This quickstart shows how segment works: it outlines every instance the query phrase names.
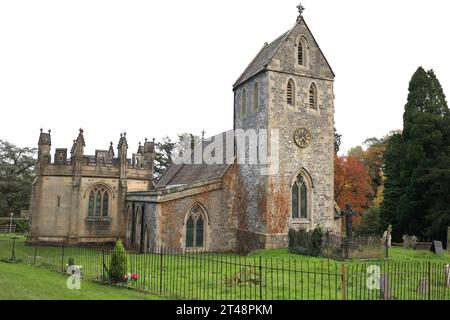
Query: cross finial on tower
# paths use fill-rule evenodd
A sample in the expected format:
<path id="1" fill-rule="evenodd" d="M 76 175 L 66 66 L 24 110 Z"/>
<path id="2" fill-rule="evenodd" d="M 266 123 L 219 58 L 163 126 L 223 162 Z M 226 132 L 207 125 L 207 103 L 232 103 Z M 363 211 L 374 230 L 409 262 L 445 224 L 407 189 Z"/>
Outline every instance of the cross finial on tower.
<path id="1" fill-rule="evenodd" d="M 301 4 L 303 3 L 299 3 L 299 5 L 297 7 L 299 14 L 297 20 L 300 20 L 302 17 L 303 13 L 305 9 L 303 5 Z"/>
<path id="2" fill-rule="evenodd" d="M 205 132 L 206 134 L 205 130 L 202 130 L 201 135 L 202 133 L 202 140 L 204 140 L 205 136 Z"/>

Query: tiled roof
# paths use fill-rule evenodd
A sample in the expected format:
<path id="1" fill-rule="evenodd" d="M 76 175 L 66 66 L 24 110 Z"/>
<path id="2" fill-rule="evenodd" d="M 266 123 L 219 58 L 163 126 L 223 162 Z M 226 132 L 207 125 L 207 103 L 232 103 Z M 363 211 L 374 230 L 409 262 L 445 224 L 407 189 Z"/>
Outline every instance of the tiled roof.
<path id="1" fill-rule="evenodd" d="M 289 30 L 271 43 L 264 46 L 257 55 L 252 61 L 239 78 L 233 86 L 235 87 L 246 81 L 263 70 L 270 62 L 273 57 L 276 53 L 279 48 L 287 38 L 291 30 Z"/>
<path id="2" fill-rule="evenodd" d="M 194 154 L 200 147 L 204 150 L 211 142 L 216 141 L 213 139 L 223 139 L 224 155 L 222 164 L 208 164 L 204 163 L 200 164 L 177 164 L 173 163 L 162 176 L 158 181 L 156 185 L 157 188 L 164 188 L 170 186 L 176 186 L 187 185 L 196 183 L 209 181 L 222 178 L 226 172 L 230 164 L 226 162 L 226 155 L 225 151 L 226 143 L 226 134 L 223 133 L 211 138 L 203 140 L 203 144 L 198 144 L 191 156 L 192 163 L 194 163 Z M 234 158 L 234 150 L 233 152 L 232 158 Z"/>

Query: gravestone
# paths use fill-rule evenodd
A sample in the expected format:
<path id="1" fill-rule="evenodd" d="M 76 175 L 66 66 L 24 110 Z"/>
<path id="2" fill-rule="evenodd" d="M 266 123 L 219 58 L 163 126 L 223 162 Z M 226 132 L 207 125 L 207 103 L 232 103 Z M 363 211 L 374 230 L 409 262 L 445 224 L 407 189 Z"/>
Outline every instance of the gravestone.
<path id="1" fill-rule="evenodd" d="M 429 282 L 428 278 L 420 280 L 419 281 L 416 291 L 420 294 L 427 294 L 429 289 Z"/>
<path id="2" fill-rule="evenodd" d="M 441 241 L 434 241 L 431 250 L 433 252 L 436 254 L 442 254 L 443 252 L 443 246 Z"/>
<path id="3" fill-rule="evenodd" d="M 412 249 L 415 250 L 416 250 L 417 240 L 418 240 L 416 236 L 412 236 L 411 239 L 412 245 Z"/>
<path id="4" fill-rule="evenodd" d="M 391 236 L 392 231 L 392 227 L 393 226 L 389 225 L 387 230 L 384 232 L 381 240 L 383 245 L 386 247 L 391 247 L 392 245 L 392 234 Z"/>
<path id="5" fill-rule="evenodd" d="M 352 205 L 351 204 L 347 204 L 345 205 L 345 209 L 342 213 L 342 217 L 343 215 L 345 217 L 346 233 L 346 239 L 349 244 L 353 241 L 353 217 L 356 216 L 362 216 L 358 213 L 353 211 L 352 209 Z"/>
<path id="6" fill-rule="evenodd" d="M 389 283 L 389 276 L 386 274 L 381 274 L 380 277 L 380 291 L 381 299 L 386 300 L 392 300 L 393 298 L 391 294 L 391 291 Z"/>
<path id="7" fill-rule="evenodd" d="M 412 240 L 410 236 L 406 235 L 404 235 L 402 239 L 403 239 L 403 246 L 405 249 L 409 249 L 413 248 Z"/>

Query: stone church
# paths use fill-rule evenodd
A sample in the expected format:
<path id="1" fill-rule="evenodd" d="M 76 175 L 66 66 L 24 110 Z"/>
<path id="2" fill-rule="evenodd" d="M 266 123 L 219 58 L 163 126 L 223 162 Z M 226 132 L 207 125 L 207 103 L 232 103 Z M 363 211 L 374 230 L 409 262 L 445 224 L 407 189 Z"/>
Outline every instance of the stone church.
<path id="1" fill-rule="evenodd" d="M 56 149 L 53 160 L 50 155 L 51 139 L 50 133 L 41 132 L 39 140 L 39 173 L 33 184 L 31 206 L 32 224 L 29 242 L 61 242 L 73 244 L 114 242 L 118 238 L 122 239 L 128 249 L 144 252 L 154 247 L 215 251 L 247 251 L 263 248 L 287 247 L 287 235 L 290 228 L 302 228 L 311 229 L 317 226 L 336 232 L 340 232 L 340 219 L 334 200 L 334 73 L 304 19 L 301 4 L 297 21 L 291 29 L 269 44 L 265 44 L 234 84 L 234 127 L 232 131 L 266 130 L 268 138 L 260 147 L 271 153 L 277 152 L 277 161 L 268 165 L 270 173 L 262 174 L 263 165 L 259 163 L 241 163 L 237 160 L 236 141 L 227 154 L 233 161 L 217 163 L 173 163 L 157 181 L 153 183 L 154 142 L 147 141 L 128 159 L 126 134 L 121 134 L 116 157 L 112 142 L 108 150 L 97 150 L 94 156 L 84 155 L 84 135 L 81 129 L 68 158 L 67 149 Z M 209 139 L 203 139 L 200 145 L 191 149 L 204 151 L 212 141 L 225 139 L 230 133 L 224 133 Z"/>

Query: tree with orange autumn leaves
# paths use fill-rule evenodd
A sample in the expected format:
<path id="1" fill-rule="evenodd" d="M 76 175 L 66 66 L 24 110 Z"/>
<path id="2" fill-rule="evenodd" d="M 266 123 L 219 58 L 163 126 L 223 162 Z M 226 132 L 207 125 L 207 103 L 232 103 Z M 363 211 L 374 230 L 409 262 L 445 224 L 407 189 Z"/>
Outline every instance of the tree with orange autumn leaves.
<path id="1" fill-rule="evenodd" d="M 344 209 L 346 204 L 352 204 L 353 210 L 361 214 L 369 207 L 371 201 L 370 200 L 374 193 L 372 186 L 372 179 L 368 167 L 364 165 L 361 161 L 352 156 L 341 156 L 335 155 L 335 200 L 341 209 Z M 358 223 L 359 218 L 354 221 Z"/>

